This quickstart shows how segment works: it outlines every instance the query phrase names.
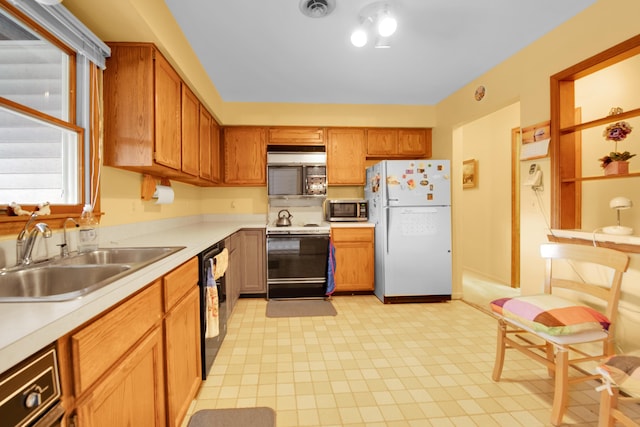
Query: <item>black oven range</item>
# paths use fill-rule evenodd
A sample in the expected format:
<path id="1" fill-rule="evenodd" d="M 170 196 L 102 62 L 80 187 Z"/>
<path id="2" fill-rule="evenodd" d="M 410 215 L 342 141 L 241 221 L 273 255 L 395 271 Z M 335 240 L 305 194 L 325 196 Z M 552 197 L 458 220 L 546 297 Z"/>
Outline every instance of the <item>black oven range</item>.
<path id="1" fill-rule="evenodd" d="M 272 299 L 309 298 L 325 298 L 327 283 L 327 269 L 329 249 L 330 227 L 326 224 L 307 224 L 302 226 L 275 227 L 267 226 L 267 298 Z"/>

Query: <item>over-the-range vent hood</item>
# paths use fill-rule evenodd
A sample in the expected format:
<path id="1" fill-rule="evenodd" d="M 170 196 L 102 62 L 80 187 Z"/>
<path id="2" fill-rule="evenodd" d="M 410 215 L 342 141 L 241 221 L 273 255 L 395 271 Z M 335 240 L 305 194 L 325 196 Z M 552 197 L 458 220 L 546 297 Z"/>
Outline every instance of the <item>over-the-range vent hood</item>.
<path id="1" fill-rule="evenodd" d="M 323 153 L 326 151 L 324 146 L 312 145 L 275 145 L 267 145 L 267 153 L 289 152 L 300 153 Z"/>
<path id="2" fill-rule="evenodd" d="M 267 166 L 305 165 L 326 166 L 326 152 L 305 152 L 284 151 L 280 152 L 267 152 Z"/>

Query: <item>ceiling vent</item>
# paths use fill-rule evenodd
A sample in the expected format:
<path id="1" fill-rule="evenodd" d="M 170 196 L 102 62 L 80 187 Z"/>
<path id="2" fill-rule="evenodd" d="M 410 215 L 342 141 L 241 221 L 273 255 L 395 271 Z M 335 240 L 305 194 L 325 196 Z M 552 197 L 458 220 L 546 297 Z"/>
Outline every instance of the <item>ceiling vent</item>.
<path id="1" fill-rule="evenodd" d="M 314 18 L 319 18 L 324 17 L 328 15 L 334 10 L 335 6 L 335 0 L 301 0 L 300 5 L 300 9 L 303 14 L 309 17 Z"/>

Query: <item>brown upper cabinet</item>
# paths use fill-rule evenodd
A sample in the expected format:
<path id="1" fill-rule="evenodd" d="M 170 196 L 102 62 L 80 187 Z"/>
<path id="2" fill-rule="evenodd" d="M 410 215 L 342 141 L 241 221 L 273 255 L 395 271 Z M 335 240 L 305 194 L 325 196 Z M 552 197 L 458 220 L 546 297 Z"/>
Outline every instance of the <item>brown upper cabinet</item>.
<path id="1" fill-rule="evenodd" d="M 165 176 L 173 176 L 181 172 L 181 97 L 182 89 L 180 77 L 156 48 L 151 44 L 125 43 L 110 44 L 112 56 L 107 59 L 107 67 L 104 73 L 104 108 L 105 138 L 104 153 L 106 165 Z"/>
<path id="2" fill-rule="evenodd" d="M 298 127 L 293 126 L 291 127 L 275 127 L 269 128 L 268 144 L 273 145 L 298 145 L 321 146 L 325 146 L 325 130 L 322 128 Z"/>
<path id="3" fill-rule="evenodd" d="M 365 181 L 365 155 L 366 151 L 365 142 L 365 130 L 357 128 L 329 128 L 327 131 L 327 179 L 329 185 L 364 185 Z"/>
<path id="4" fill-rule="evenodd" d="M 200 119 L 199 123 L 200 131 L 199 139 L 200 143 L 199 149 L 200 155 L 200 175 L 201 181 L 204 181 L 203 185 L 206 185 L 206 183 L 217 184 L 221 182 L 220 153 L 220 127 L 215 119 L 203 105 L 200 105 Z"/>
<path id="5" fill-rule="evenodd" d="M 220 151 L 219 126 L 197 97 L 155 46 L 150 43 L 137 43 L 119 42 L 109 44 L 111 51 L 104 74 L 104 102 L 105 132 L 104 161 L 106 165 L 200 185 L 210 185 L 220 182 Z"/>
<path id="6" fill-rule="evenodd" d="M 181 132 L 181 136 L 182 172 L 196 177 L 199 176 L 200 156 L 199 149 L 200 145 L 199 136 L 199 132 L 200 104 L 198 99 L 188 87 L 182 82 L 181 115 L 182 123 Z"/>
<path id="7" fill-rule="evenodd" d="M 266 158 L 267 136 L 267 128 L 262 127 L 244 126 L 224 127 L 223 136 L 224 166 L 224 183 L 231 185 L 240 185 L 255 186 L 266 185 Z"/>
<path id="8" fill-rule="evenodd" d="M 366 130 L 366 136 L 367 158 L 427 158 L 431 157 L 431 129 L 399 129 L 375 128 Z"/>
<path id="9" fill-rule="evenodd" d="M 257 126 L 231 126 L 222 128 L 162 54 L 152 43 L 114 42 L 109 44 L 111 52 L 104 75 L 104 120 L 105 126 L 104 165 L 111 166 L 202 186 L 224 185 L 243 186 L 261 186 L 266 184 L 266 153 L 268 145 L 326 146 L 328 163 L 328 179 L 330 185 L 364 185 L 365 159 L 404 158 L 427 158 L 431 156 L 431 129 L 398 129 L 333 128 L 294 126 L 261 127 Z"/>

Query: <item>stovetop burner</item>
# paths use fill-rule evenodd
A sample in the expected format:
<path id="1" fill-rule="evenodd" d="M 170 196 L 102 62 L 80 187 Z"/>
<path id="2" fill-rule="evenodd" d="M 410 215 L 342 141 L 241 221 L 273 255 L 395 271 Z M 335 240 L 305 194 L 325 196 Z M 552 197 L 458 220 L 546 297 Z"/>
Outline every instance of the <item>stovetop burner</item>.
<path id="1" fill-rule="evenodd" d="M 267 234 L 326 234 L 330 234 L 330 225 L 327 223 L 320 224 L 314 223 L 309 223 L 307 224 L 299 225 L 283 226 L 279 227 L 271 225 L 267 226 Z"/>

